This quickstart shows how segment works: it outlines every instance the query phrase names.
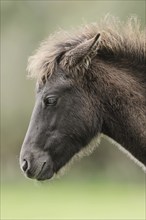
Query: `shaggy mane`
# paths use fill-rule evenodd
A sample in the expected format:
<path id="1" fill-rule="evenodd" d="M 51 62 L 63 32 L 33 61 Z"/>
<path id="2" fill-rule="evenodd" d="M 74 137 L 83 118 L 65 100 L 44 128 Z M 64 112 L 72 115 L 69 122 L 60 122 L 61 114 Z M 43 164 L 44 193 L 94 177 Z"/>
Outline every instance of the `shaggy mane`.
<path id="1" fill-rule="evenodd" d="M 138 19 L 134 17 L 129 18 L 127 22 L 124 23 L 119 21 L 118 19 L 110 16 L 107 16 L 97 24 L 95 23 L 82 27 L 76 31 L 67 32 L 62 30 L 52 35 L 46 40 L 41 44 L 39 48 L 34 55 L 29 58 L 28 63 L 28 76 L 32 78 L 36 78 L 39 82 L 43 77 L 47 77 L 53 73 L 56 66 L 57 62 L 61 55 L 83 42 L 92 38 L 99 33 L 101 34 L 100 47 L 100 55 L 102 59 L 119 60 L 126 59 L 135 66 L 144 66 L 146 62 L 145 57 L 145 34 L 144 30 L 141 30 L 140 23 Z"/>

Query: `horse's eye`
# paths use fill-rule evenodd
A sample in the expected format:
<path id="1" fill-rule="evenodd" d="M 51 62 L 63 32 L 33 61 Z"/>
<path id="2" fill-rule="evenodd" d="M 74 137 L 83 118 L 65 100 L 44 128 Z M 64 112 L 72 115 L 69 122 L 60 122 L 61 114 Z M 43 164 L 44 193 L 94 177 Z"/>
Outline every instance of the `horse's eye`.
<path id="1" fill-rule="evenodd" d="M 49 96 L 45 98 L 44 101 L 45 105 L 48 106 L 52 105 L 56 105 L 57 101 L 57 97 L 53 96 Z"/>

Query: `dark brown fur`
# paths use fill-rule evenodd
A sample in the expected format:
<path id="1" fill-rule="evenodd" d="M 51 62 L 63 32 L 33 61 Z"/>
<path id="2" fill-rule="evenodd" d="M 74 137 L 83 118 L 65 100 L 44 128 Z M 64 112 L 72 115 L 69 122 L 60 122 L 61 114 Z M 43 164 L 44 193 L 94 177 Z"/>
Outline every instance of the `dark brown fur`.
<path id="1" fill-rule="evenodd" d="M 145 51 L 145 39 L 144 31 L 140 30 L 140 24 L 136 18 L 132 18 L 125 24 L 123 24 L 117 20 L 111 17 L 103 21 L 101 25 L 93 24 L 82 29 L 71 35 L 65 32 L 59 33 L 51 37 L 45 42 L 42 45 L 37 54 L 30 58 L 30 63 L 28 68 L 32 77 L 36 76 L 38 80 L 47 74 L 48 75 L 53 73 L 58 59 L 65 53 L 64 61 L 61 66 L 64 70 L 71 66 L 69 74 L 75 78 L 76 76 L 78 82 L 83 73 L 85 74 L 84 79 L 84 86 L 90 80 L 90 86 L 89 90 L 95 90 L 95 93 L 98 93 L 98 97 L 103 104 L 104 122 L 103 133 L 111 137 L 119 143 L 146 165 L 146 77 L 145 70 L 146 66 Z M 70 57 L 75 57 L 76 55 L 69 57 L 65 54 L 70 53 L 70 50 L 85 42 L 95 36 L 99 32 L 101 35 L 97 54 L 88 69 L 84 72 L 85 60 L 81 66 L 77 65 L 74 67 L 66 61 L 71 59 Z M 48 49 L 48 53 L 44 52 Z M 39 58 L 41 54 L 43 58 Z"/>
<path id="2" fill-rule="evenodd" d="M 38 84 L 38 100 L 36 104 L 28 132 L 22 148 L 21 161 L 25 161 L 26 154 L 33 154 L 33 157 L 39 157 L 39 151 L 44 153 L 49 165 L 51 164 L 51 174 L 46 174 L 48 168 L 46 167 L 40 179 L 50 178 L 53 171 L 57 172 L 62 167 L 75 155 L 88 144 L 96 136 L 102 133 L 113 140 L 120 146 L 130 155 L 137 159 L 136 161 L 145 168 L 146 164 L 146 78 L 145 37 L 144 32 L 140 28 L 140 24 L 136 18 L 129 19 L 127 23 L 123 24 L 116 19 L 112 18 L 108 18 L 101 24 L 96 24 L 85 27 L 73 34 L 69 34 L 63 31 L 52 36 L 42 44 L 34 56 L 30 57 L 28 66 L 29 76 L 37 78 Z M 50 94 L 48 89 L 56 89 L 62 98 L 57 108 L 46 110 L 48 108 L 43 104 L 47 94 Z M 67 92 L 62 94 L 63 89 L 67 89 L 69 86 L 72 92 Z M 55 129 L 52 134 L 51 125 L 55 122 Z M 39 145 L 40 150 L 35 153 L 35 145 Z M 49 153 L 49 159 L 46 153 L 45 146 Z M 59 121 L 61 117 L 64 118 L 62 122 Z M 31 147 L 32 151 L 26 152 Z M 55 132 L 60 135 L 54 136 Z M 54 118 L 58 116 L 58 121 Z M 39 128 L 39 132 L 34 129 Z"/>

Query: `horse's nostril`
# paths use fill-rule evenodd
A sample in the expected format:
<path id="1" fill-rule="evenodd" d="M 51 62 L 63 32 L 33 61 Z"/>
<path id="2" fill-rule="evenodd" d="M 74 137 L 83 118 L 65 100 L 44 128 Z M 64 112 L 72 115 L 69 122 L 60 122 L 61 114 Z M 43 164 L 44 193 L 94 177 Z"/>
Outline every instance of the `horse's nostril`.
<path id="1" fill-rule="evenodd" d="M 22 163 L 22 169 L 25 173 L 28 168 L 28 164 L 27 160 L 24 159 Z"/>

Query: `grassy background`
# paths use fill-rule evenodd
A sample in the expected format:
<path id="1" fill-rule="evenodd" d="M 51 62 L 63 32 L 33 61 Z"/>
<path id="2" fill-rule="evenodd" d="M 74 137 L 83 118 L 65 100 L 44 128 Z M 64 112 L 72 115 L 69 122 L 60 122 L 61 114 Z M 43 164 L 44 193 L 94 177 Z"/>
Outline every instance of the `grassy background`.
<path id="1" fill-rule="evenodd" d="M 92 180 L 85 180 L 84 182 L 80 180 L 65 181 L 61 179 L 41 184 L 27 180 L 22 183 L 21 182 L 10 184 L 7 183 L 2 185 L 2 193 L 1 197 L 3 201 L 1 208 L 1 219 L 17 220 L 28 219 L 37 219 L 41 220 L 46 219 L 94 219 L 131 220 L 145 220 L 145 192 L 144 194 L 145 187 L 143 183 L 132 184 L 117 182 L 110 182 L 100 181 L 96 179 Z"/>

